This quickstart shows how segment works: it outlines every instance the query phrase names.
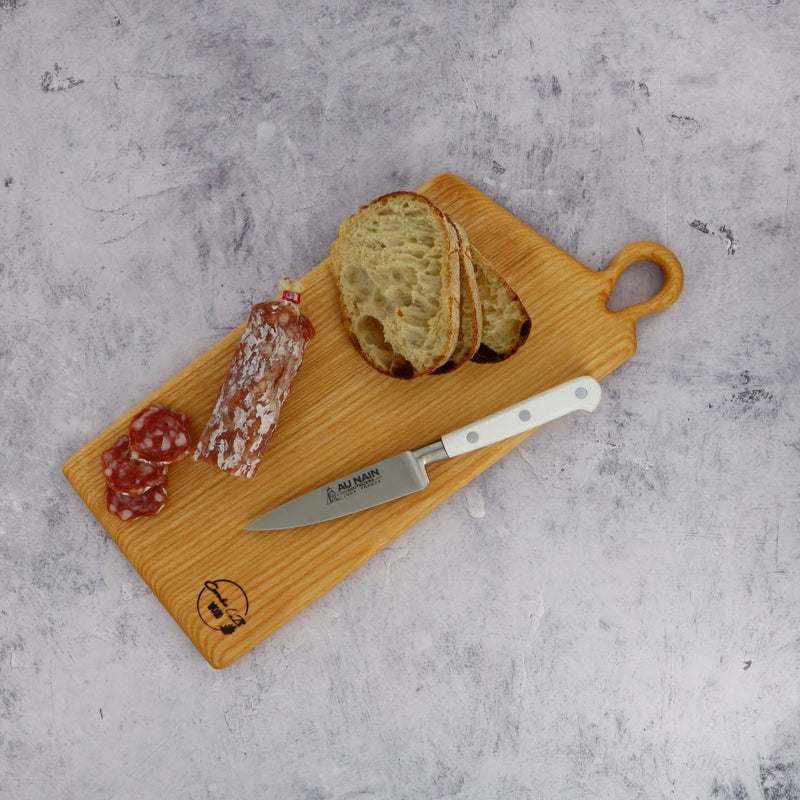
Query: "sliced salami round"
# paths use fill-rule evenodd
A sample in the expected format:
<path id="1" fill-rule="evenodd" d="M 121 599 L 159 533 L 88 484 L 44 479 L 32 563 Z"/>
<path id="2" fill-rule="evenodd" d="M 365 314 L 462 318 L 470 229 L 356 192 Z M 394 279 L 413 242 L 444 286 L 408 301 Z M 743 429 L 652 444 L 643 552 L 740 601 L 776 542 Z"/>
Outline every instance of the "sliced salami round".
<path id="1" fill-rule="evenodd" d="M 171 464 L 187 455 L 192 445 L 189 423 L 186 415 L 159 404 L 153 404 L 138 414 L 130 423 L 129 430 L 132 457 L 156 464 Z"/>
<path id="2" fill-rule="evenodd" d="M 157 484 L 138 496 L 117 493 L 108 485 L 106 489 L 106 501 L 108 510 L 122 520 L 127 521 L 137 518 L 155 516 L 165 507 L 167 495 L 166 486 Z"/>
<path id="3" fill-rule="evenodd" d="M 135 497 L 142 495 L 155 486 L 166 483 L 167 477 L 167 466 L 138 460 L 132 456 L 129 437 L 123 435 L 108 449 L 101 454 L 101 462 L 103 473 L 107 484 L 113 493 Z"/>

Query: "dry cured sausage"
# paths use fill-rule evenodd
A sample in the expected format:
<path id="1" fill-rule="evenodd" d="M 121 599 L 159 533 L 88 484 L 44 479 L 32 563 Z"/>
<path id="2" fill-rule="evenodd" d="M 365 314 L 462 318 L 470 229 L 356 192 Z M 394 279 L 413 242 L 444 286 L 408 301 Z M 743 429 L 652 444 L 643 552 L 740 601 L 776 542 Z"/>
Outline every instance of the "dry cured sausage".
<path id="1" fill-rule="evenodd" d="M 150 462 L 154 464 L 169 464 L 181 459 L 191 450 L 192 442 L 188 419 L 185 415 L 156 402 L 137 414 L 131 422 L 129 428 L 132 458 Z"/>
<path id="2" fill-rule="evenodd" d="M 252 309 L 244 333 L 238 345 L 208 421 L 199 439 L 194 458 L 239 476 L 255 477 L 265 449 L 277 426 L 279 415 L 295 376 L 301 365 L 306 347 L 315 334 L 313 324 L 299 311 L 299 292 L 285 290 L 283 299 L 257 304 Z"/>
<path id="3" fill-rule="evenodd" d="M 246 477 L 255 477 L 265 449 L 276 428 L 281 410 L 295 376 L 301 365 L 306 347 L 315 334 L 314 325 L 301 313 L 298 302 L 303 287 L 285 280 L 281 285 L 284 290 L 282 299 L 257 304 L 253 308 L 208 421 L 199 439 L 194 455 L 195 460 L 211 464 L 224 471 Z"/>
<path id="4" fill-rule="evenodd" d="M 129 426 L 127 435 L 120 436 L 115 443 L 101 454 L 101 469 L 106 482 L 105 495 L 108 510 L 124 521 L 138 518 L 155 516 L 166 506 L 168 465 L 186 455 L 192 446 L 187 416 L 157 403 L 149 406 L 134 417 Z"/>
<path id="5" fill-rule="evenodd" d="M 167 466 L 155 464 L 133 458 L 130 445 L 130 440 L 128 436 L 122 436 L 109 448 L 101 454 L 101 464 L 106 483 L 113 493 L 130 496 L 140 496 L 156 485 L 164 484 L 167 478 Z"/>
<path id="6" fill-rule="evenodd" d="M 138 496 L 116 493 L 110 486 L 106 486 L 106 501 L 108 510 L 122 520 L 127 521 L 137 518 L 155 516 L 165 507 L 167 496 L 166 486 L 157 484 Z"/>

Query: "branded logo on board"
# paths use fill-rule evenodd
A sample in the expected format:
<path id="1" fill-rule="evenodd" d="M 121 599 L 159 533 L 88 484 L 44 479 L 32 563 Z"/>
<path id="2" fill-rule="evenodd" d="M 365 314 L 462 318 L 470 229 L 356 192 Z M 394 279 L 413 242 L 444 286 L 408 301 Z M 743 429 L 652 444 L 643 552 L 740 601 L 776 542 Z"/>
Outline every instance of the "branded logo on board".
<path id="1" fill-rule="evenodd" d="M 219 579 L 221 580 L 206 581 L 198 596 L 197 609 L 202 620 L 206 625 L 227 635 L 234 633 L 237 629 L 245 624 L 249 605 L 247 596 L 241 586 L 231 580 Z"/>

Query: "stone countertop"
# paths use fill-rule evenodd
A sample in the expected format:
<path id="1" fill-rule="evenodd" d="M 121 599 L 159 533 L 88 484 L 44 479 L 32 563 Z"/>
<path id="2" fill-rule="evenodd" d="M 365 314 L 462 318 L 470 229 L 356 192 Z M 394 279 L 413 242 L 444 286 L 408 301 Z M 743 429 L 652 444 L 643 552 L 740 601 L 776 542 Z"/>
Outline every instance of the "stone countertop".
<path id="1" fill-rule="evenodd" d="M 44 7 L 27 0 L 0 0 L 0 436 L 0 787 L 8 798 L 552 798 L 800 798 L 800 533 L 798 128 L 800 8 L 782 0 L 457 3 L 149 2 L 64 0 Z M 606 380 L 602 412 L 545 427 L 232 667 L 218 673 L 207 665 L 66 482 L 60 468 L 71 454 L 242 321 L 253 301 L 273 292 L 284 273 L 301 274 L 323 259 L 344 215 L 387 190 L 413 188 L 444 170 L 462 176 L 590 268 L 600 271 L 627 242 L 652 238 L 676 252 L 687 274 L 683 295 L 672 310 L 640 321 L 638 353 Z M 652 291 L 658 277 L 643 267 L 619 291 L 622 305 Z"/>

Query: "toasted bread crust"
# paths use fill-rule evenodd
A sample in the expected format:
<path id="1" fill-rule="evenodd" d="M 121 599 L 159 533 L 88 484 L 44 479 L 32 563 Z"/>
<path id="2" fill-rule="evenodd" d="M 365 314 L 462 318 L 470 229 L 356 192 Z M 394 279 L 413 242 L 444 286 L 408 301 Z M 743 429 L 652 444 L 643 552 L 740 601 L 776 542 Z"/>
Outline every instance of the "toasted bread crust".
<path id="1" fill-rule="evenodd" d="M 365 360 L 378 370 L 393 377 L 408 378 L 430 373 L 446 363 L 457 343 L 460 321 L 460 264 L 457 238 L 443 213 L 424 196 L 411 192 L 394 192 L 375 199 L 345 220 L 331 249 L 331 270 L 339 290 L 341 315 L 349 336 Z"/>
<path id="2" fill-rule="evenodd" d="M 414 192 L 398 191 L 381 196 L 345 219 L 331 248 L 330 267 L 338 289 L 341 316 L 349 338 L 363 359 L 377 370 L 389 376 L 406 379 L 449 372 L 468 362 L 495 363 L 509 358 L 526 342 L 531 330 L 531 320 L 521 300 L 496 269 L 469 241 L 465 229 L 427 198 Z"/>
<path id="3" fill-rule="evenodd" d="M 505 360 L 518 351 L 530 335 L 532 325 L 530 317 L 524 305 L 516 293 L 496 269 L 472 244 L 470 248 L 477 283 L 483 319 L 483 331 L 481 343 L 472 360 L 478 363 L 495 363 Z"/>
<path id="4" fill-rule="evenodd" d="M 448 360 L 435 370 L 435 374 L 442 374 L 453 370 L 470 360 L 478 350 L 482 338 L 483 322 L 477 284 L 473 267 L 468 239 L 465 231 L 456 221 L 445 215 L 453 235 L 457 238 L 459 250 L 460 274 L 460 324 L 458 340 Z"/>

